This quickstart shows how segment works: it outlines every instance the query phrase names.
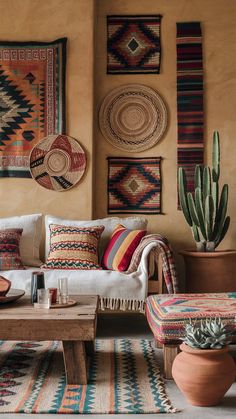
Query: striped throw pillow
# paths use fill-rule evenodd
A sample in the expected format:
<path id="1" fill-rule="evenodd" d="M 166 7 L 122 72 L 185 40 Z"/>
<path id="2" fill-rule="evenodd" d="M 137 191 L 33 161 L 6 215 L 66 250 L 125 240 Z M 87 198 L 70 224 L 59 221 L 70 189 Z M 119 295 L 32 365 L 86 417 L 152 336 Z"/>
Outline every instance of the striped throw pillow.
<path id="1" fill-rule="evenodd" d="M 51 224 L 49 227 L 50 229 L 50 250 L 48 258 L 46 262 L 42 267 L 44 268 L 61 269 L 77 269 L 82 270 L 97 269 L 101 269 L 101 267 L 98 263 L 98 243 L 101 235 L 104 229 L 104 226 L 87 227 L 78 227 L 58 225 Z"/>
<path id="2" fill-rule="evenodd" d="M 19 246 L 22 233 L 24 229 L 13 228 L 15 229 L 8 229 L 0 230 L 0 271 L 13 270 L 25 269 L 22 263 L 19 250 Z"/>
<path id="3" fill-rule="evenodd" d="M 132 255 L 139 244 L 142 238 L 145 236 L 146 232 L 145 230 L 131 230 L 119 224 L 116 227 L 113 232 L 109 243 L 103 255 L 102 262 L 103 268 L 112 270 L 121 271 L 126 271 L 130 263 Z"/>

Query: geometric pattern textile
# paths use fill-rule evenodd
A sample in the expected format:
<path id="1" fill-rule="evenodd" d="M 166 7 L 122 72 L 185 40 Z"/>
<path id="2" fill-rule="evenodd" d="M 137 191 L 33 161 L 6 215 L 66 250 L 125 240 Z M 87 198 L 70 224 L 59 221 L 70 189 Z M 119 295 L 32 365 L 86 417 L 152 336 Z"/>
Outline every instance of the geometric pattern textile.
<path id="1" fill-rule="evenodd" d="M 142 257 L 143 250 L 151 243 L 155 242 L 155 247 L 153 247 L 152 251 L 156 265 L 158 266 L 159 257 L 161 258 L 162 268 L 162 273 L 168 293 L 177 293 L 179 287 L 177 274 L 175 262 L 172 249 L 167 239 L 159 234 L 150 234 L 143 237 L 139 245 L 134 252 L 128 269 L 125 273 L 129 274 L 137 271 L 140 261 Z"/>
<path id="2" fill-rule="evenodd" d="M 160 58 L 161 52 L 160 35 L 161 15 L 139 16 L 122 16 L 114 15 L 112 16 L 107 16 L 107 74 L 127 74 L 131 73 L 135 74 L 156 73 L 156 74 L 160 72 Z"/>
<path id="3" fill-rule="evenodd" d="M 81 269 L 85 270 L 89 269 L 101 269 L 98 263 L 98 243 L 101 235 L 104 229 L 104 226 L 87 227 L 76 227 L 51 224 L 50 226 L 50 252 L 47 261 L 42 267 L 52 269 Z"/>
<path id="4" fill-rule="evenodd" d="M 40 185 L 48 189 L 51 189 L 57 191 L 64 191 L 74 186 L 82 177 L 86 166 L 86 157 L 84 151 L 78 142 L 73 138 L 66 135 L 51 135 L 44 138 L 32 149 L 29 160 L 30 160 L 30 168 L 32 176 Z"/>
<path id="5" fill-rule="evenodd" d="M 19 248 L 20 241 L 23 230 L 15 228 L 11 229 L 0 230 L 0 270 L 2 271 L 7 270 L 24 269 L 24 267 L 21 260 Z"/>
<path id="6" fill-rule="evenodd" d="M 185 336 L 185 324 L 191 321 L 195 322 L 205 318 L 211 318 L 220 317 L 222 320 L 232 332 L 232 340 L 236 341 L 236 325 L 235 321 L 236 311 L 236 292 L 229 292 L 231 293 L 187 294 L 157 295 L 149 296 L 147 299 L 146 312 L 147 319 L 150 326 L 156 339 L 162 343 L 175 343 L 180 341 Z"/>
<path id="7" fill-rule="evenodd" d="M 161 172 L 160 168 L 161 164 L 161 157 L 147 158 L 128 158 L 108 157 L 108 213 L 132 213 L 153 214 L 157 214 L 161 213 Z"/>
<path id="8" fill-rule="evenodd" d="M 30 178 L 29 161 L 29 155 L 32 148 L 41 138 L 54 133 L 62 133 L 65 128 L 65 111 L 64 107 L 65 99 L 65 71 L 66 49 L 66 37 L 52 42 L 0 42 L 0 161 L 0 177 L 11 177 Z"/>
<path id="9" fill-rule="evenodd" d="M 176 412 L 165 392 L 165 386 L 158 367 L 155 351 L 148 340 L 141 339 L 137 340 L 119 339 L 111 340 L 105 339 L 96 341 L 96 352 L 90 361 L 88 381 L 88 385 L 66 385 L 66 381 L 63 358 L 62 346 L 60 342 L 20 342 L 0 341 L 0 413 L 20 413 L 99 414 L 172 413 Z"/>
<path id="10" fill-rule="evenodd" d="M 103 255 L 102 262 L 102 266 L 106 269 L 121 271 L 126 271 L 128 267 L 133 254 L 135 250 L 139 244 L 142 238 L 145 236 L 146 232 L 145 230 L 132 230 L 128 229 L 122 225 L 117 225 L 115 229 L 112 234 L 111 238 L 106 249 Z"/>
<path id="11" fill-rule="evenodd" d="M 203 100 L 203 68 L 202 45 L 202 35 L 200 22 L 185 22 L 183 23 L 177 23 L 177 107 L 178 129 L 178 167 L 182 167 L 186 170 L 187 184 L 187 189 L 190 193 L 194 190 L 194 172 L 196 164 L 203 164 L 204 158 L 204 146 L 203 131 L 204 127 Z"/>

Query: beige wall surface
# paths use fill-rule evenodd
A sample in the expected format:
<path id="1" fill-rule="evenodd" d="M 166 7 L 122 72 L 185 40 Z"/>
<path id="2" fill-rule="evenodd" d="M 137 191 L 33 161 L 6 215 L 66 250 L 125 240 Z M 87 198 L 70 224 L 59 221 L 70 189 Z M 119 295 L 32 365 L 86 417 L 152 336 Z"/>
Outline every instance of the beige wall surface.
<path id="1" fill-rule="evenodd" d="M 168 128 L 161 141 L 154 147 L 144 152 L 133 154 L 135 157 L 162 156 L 163 193 L 162 198 L 163 215 L 152 215 L 148 216 L 150 230 L 167 236 L 176 251 L 181 248 L 193 246 L 190 230 L 186 224 L 182 214 L 176 207 L 177 197 L 176 183 L 177 123 L 176 98 L 176 22 L 193 21 L 198 21 L 202 22 L 205 90 L 205 123 L 206 161 L 210 164 L 211 152 L 212 134 L 214 130 L 219 130 L 221 139 L 221 181 L 229 183 L 230 194 L 229 207 L 229 213 L 232 217 L 230 229 L 221 247 L 226 248 L 236 248 L 236 119 L 235 115 L 236 103 L 236 0 L 161 0 L 157 1 L 149 0 L 97 0 L 97 19 L 95 36 L 96 42 L 95 67 L 95 92 L 96 114 L 103 99 L 113 88 L 130 83 L 140 83 L 156 89 L 164 99 L 168 107 L 169 119 Z M 161 35 L 162 55 L 161 70 L 160 75 L 106 75 L 106 16 L 110 14 L 162 14 Z M 116 149 L 105 140 L 100 132 L 96 118 L 95 141 L 96 146 L 95 173 L 95 217 L 101 217 L 107 214 L 107 169 L 106 156 L 128 156 L 132 154 Z"/>
<path id="2" fill-rule="evenodd" d="M 68 37 L 67 60 L 67 133 L 78 139 L 86 151 L 88 159 L 87 171 L 80 183 L 68 191 L 61 193 L 46 190 L 30 179 L 0 179 L 0 217 L 37 212 L 50 213 L 68 218 L 87 219 L 92 217 L 103 217 L 107 215 L 107 156 L 128 156 L 132 155 L 115 149 L 103 138 L 98 126 L 98 110 L 103 99 L 113 88 L 130 83 L 141 83 L 156 89 L 167 103 L 169 117 L 168 128 L 162 140 L 153 148 L 132 156 L 137 157 L 162 156 L 163 193 L 162 198 L 163 215 L 148 215 L 150 231 L 161 233 L 169 238 L 175 250 L 193 245 L 190 231 L 184 220 L 181 212 L 176 209 L 177 196 L 176 189 L 177 118 L 176 111 L 176 22 L 196 20 L 202 22 L 203 38 L 205 94 L 205 125 L 206 161 L 210 162 L 211 141 L 213 130 L 218 129 L 221 137 L 221 154 L 222 182 L 229 182 L 230 191 L 229 212 L 232 218 L 230 230 L 221 248 L 236 248 L 236 125 L 235 121 L 236 99 L 236 0 L 95 0 L 96 10 L 93 10 L 93 0 L 0 0 L 0 40 L 30 40 L 49 41 L 62 37 Z M 162 14 L 161 36 L 162 52 L 161 73 L 157 75 L 106 75 L 106 14 Z M 93 22 L 95 22 L 95 52 L 93 48 Z M 93 81 L 95 105 L 93 117 Z M 93 58 L 95 62 L 95 70 L 93 78 Z"/>
<path id="3" fill-rule="evenodd" d="M 85 219 L 92 217 L 92 163 L 93 141 L 93 21 L 94 17 L 93 0 L 0 0 L 0 14 L 1 18 L 0 31 L 0 40 L 15 41 L 52 41 L 58 38 L 68 37 L 67 52 L 66 99 L 67 109 L 66 113 L 67 123 L 67 134 L 79 140 L 87 155 L 87 170 L 79 184 L 65 192 L 57 192 L 48 190 L 41 187 L 32 179 L 0 179 L 0 217 L 33 213 L 38 212 L 74 218 Z"/>

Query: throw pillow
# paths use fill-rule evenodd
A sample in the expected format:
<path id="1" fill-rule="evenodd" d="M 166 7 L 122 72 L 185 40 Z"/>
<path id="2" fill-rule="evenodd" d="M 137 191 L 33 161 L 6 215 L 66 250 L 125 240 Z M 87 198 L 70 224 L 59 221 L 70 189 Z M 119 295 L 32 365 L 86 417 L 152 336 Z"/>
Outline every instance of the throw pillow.
<path id="1" fill-rule="evenodd" d="M 86 227 L 80 227 L 57 225 L 52 224 L 50 227 L 50 249 L 48 258 L 46 262 L 42 267 L 44 268 L 61 269 L 79 269 L 83 270 L 96 269 L 101 269 L 98 263 L 98 243 L 101 235 L 104 229 L 104 226 Z"/>
<path id="2" fill-rule="evenodd" d="M 119 271 L 125 271 L 127 270 L 132 256 L 135 250 L 146 233 L 146 230 L 131 230 L 120 224 L 116 226 L 116 227 L 112 234 L 110 241 L 104 253 L 102 260 L 102 266 L 106 269 L 114 270 Z"/>
<path id="3" fill-rule="evenodd" d="M 31 215 L 26 215 L 4 218 L 0 218 L 0 230 L 7 229 L 12 229 L 19 228 L 23 229 L 22 236 L 20 242 L 20 253 L 23 264 L 27 266 L 38 267 L 43 263 L 40 261 L 39 252 L 40 243 L 41 239 L 42 221 L 42 214 L 29 214 Z"/>
<path id="4" fill-rule="evenodd" d="M 50 231 L 49 227 L 51 224 L 55 224 L 67 226 L 84 227 L 105 226 L 104 232 L 103 232 L 99 241 L 99 259 L 100 259 L 109 242 L 112 233 L 115 227 L 119 224 L 121 224 L 128 228 L 133 230 L 140 229 L 146 229 L 147 225 L 147 220 L 142 217 L 135 217 L 137 216 L 121 218 L 117 217 L 109 217 L 100 219 L 92 220 L 75 220 L 59 218 L 52 215 L 45 215 L 45 231 L 46 235 L 45 240 L 45 261 L 47 258 L 49 253 L 50 243 Z"/>
<path id="5" fill-rule="evenodd" d="M 23 229 L 6 229 L 4 230 L 0 230 L 0 270 L 2 271 L 11 270 L 15 270 L 24 269 L 24 267 L 21 260 L 19 248 L 20 241 Z"/>

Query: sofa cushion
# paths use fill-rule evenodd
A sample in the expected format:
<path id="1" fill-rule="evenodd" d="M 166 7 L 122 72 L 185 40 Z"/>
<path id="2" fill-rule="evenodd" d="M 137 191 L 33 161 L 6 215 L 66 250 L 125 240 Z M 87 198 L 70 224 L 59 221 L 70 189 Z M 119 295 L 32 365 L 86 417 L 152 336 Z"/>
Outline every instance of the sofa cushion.
<path id="1" fill-rule="evenodd" d="M 109 217 L 100 219 L 83 221 L 79 220 L 70 220 L 57 217 L 50 215 L 46 215 L 45 220 L 45 231 L 46 235 L 45 242 L 45 258 L 47 258 L 49 252 L 50 240 L 50 232 L 49 228 L 50 224 L 54 224 L 70 226 L 84 227 L 101 226 L 101 225 L 105 227 L 100 240 L 99 245 L 99 251 L 100 259 L 110 239 L 112 233 L 117 224 L 121 224 L 130 229 L 146 229 L 147 225 L 147 219 L 140 217 L 127 217 L 123 218 L 115 217 Z"/>
<path id="2" fill-rule="evenodd" d="M 130 263 L 130 261 L 135 250 L 146 233 L 146 230 L 130 230 L 120 224 L 117 225 L 112 234 L 111 238 L 105 251 L 102 258 L 102 264 L 103 268 L 107 269 L 116 270 L 121 272 L 126 271 Z"/>
<path id="3" fill-rule="evenodd" d="M 41 267 L 52 269 L 78 269 L 82 270 L 95 269 L 101 269 L 98 263 L 98 242 L 105 226 L 85 227 L 65 226 L 50 224 L 50 252 L 46 263 Z"/>
<path id="4" fill-rule="evenodd" d="M 23 264 L 27 266 L 32 266 L 39 267 L 42 263 L 39 257 L 39 249 L 41 238 L 42 218 L 42 214 L 33 214 L 29 215 L 25 215 L 6 218 L 0 218 L 0 229 L 6 229 L 19 228 L 23 229 L 22 236 L 20 242 L 20 253 Z"/>
<path id="5" fill-rule="evenodd" d="M 24 269 L 24 267 L 21 260 L 19 246 L 21 237 L 23 230 L 21 229 L 5 229 L 0 231 L 0 271 L 9 270 L 15 270 Z"/>

